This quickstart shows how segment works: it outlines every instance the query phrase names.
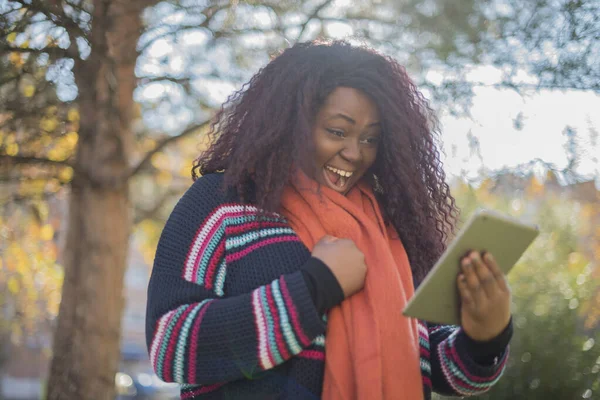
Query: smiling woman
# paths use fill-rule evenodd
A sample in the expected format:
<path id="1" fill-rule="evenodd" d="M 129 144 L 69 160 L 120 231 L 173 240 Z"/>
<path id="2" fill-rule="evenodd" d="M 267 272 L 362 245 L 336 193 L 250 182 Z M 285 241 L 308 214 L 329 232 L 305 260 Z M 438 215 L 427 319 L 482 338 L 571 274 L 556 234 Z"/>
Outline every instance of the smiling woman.
<path id="1" fill-rule="evenodd" d="M 402 316 L 401 311 L 439 256 L 457 215 L 441 165 L 435 137 L 436 118 L 399 63 L 372 50 L 343 42 L 298 44 L 282 52 L 255 75 L 243 89 L 233 95 L 214 118 L 209 149 L 196 160 L 192 172 L 195 182 L 175 207 L 161 235 L 149 286 L 146 329 L 148 349 L 155 371 L 165 381 L 182 383 L 182 399 L 347 399 L 352 400 L 429 399 L 432 391 L 462 396 L 482 393 L 495 384 L 504 370 L 512 328 L 509 309 L 510 295 L 502 277 L 490 278 L 496 267 L 492 257 L 471 254 L 463 258 L 464 270 L 457 282 L 466 305 L 461 310 L 462 327 L 435 325 Z M 476 319 L 483 304 L 489 312 L 484 319 Z"/>

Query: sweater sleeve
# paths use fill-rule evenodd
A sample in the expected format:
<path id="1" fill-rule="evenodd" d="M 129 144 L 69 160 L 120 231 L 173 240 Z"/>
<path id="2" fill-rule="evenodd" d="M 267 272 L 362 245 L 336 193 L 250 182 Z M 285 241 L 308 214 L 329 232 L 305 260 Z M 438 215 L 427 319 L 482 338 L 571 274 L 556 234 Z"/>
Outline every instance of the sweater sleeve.
<path id="1" fill-rule="evenodd" d="M 504 371 L 509 352 L 509 343 L 512 333 L 511 323 L 499 337 L 487 343 L 475 342 L 467 336 L 461 328 L 453 326 L 427 324 L 430 348 L 431 376 L 433 391 L 446 395 L 472 396 L 481 394 L 488 391 L 493 385 L 497 383 Z"/>
<path id="2" fill-rule="evenodd" d="M 255 378 L 263 371 L 276 367 L 308 347 L 315 338 L 325 332 L 325 325 L 314 304 L 301 271 L 281 275 L 276 279 L 247 293 L 229 297 L 224 294 L 217 284 L 207 285 L 210 280 L 188 279 L 189 258 L 184 254 L 204 249 L 212 251 L 210 265 L 223 265 L 225 259 L 217 242 L 203 246 L 201 231 L 218 202 L 215 189 L 209 183 L 197 181 L 175 207 L 161 234 L 149 285 L 146 321 L 146 339 L 151 362 L 156 373 L 163 381 L 187 384 L 217 385 L 243 378 Z"/>

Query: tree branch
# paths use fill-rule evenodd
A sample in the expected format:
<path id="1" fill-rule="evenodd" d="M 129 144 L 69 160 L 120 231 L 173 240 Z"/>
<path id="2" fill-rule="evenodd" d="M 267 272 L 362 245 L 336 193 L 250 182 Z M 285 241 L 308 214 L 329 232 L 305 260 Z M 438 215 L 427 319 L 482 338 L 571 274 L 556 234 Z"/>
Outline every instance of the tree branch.
<path id="1" fill-rule="evenodd" d="M 80 37 L 87 38 L 87 33 L 72 19 L 67 15 L 65 13 L 61 5 L 52 6 L 44 3 L 42 0 L 31 0 L 31 5 L 21 0 L 14 0 L 25 8 L 40 12 L 53 23 L 57 26 L 63 27 L 69 34 L 70 39 L 74 41 L 73 33 Z"/>
<path id="2" fill-rule="evenodd" d="M 297 37 L 296 42 L 298 42 L 301 38 L 305 31 L 310 21 L 315 18 L 318 17 L 319 12 L 330 4 L 334 0 L 327 0 L 315 8 L 311 14 L 307 17 L 306 21 L 302 24 L 300 32 Z"/>
<path id="3" fill-rule="evenodd" d="M 462 83 L 470 85 L 474 87 L 486 87 L 498 89 L 512 89 L 518 92 L 522 90 L 532 90 L 536 91 L 545 90 L 576 90 L 585 91 L 589 90 L 594 91 L 598 91 L 598 88 L 592 85 L 588 88 L 578 87 L 575 85 L 565 85 L 549 83 L 516 83 L 508 81 L 504 81 L 502 82 L 489 84 L 475 81 L 471 82 L 467 81 L 457 81 L 457 83 Z"/>
<path id="4" fill-rule="evenodd" d="M 31 195 L 22 195 L 17 193 L 12 195 L 10 195 L 5 198 L 0 199 L 0 207 L 5 206 L 9 204 L 15 204 L 15 203 L 19 204 L 38 199 L 47 200 L 52 197 L 56 196 L 62 188 L 63 184 L 60 184 L 61 188 L 54 192 L 49 191 L 45 191 Z"/>
<path id="5" fill-rule="evenodd" d="M 188 25 L 183 24 L 172 26 L 172 29 L 166 32 L 160 34 L 150 39 L 138 50 L 138 54 L 142 54 L 157 40 L 165 38 L 173 35 L 177 35 L 188 30 L 206 29 L 209 28 L 209 25 L 216 13 L 221 10 L 229 7 L 229 5 L 222 5 L 218 6 L 214 6 L 205 8 L 202 13 L 206 17 L 200 24 Z M 155 30 L 169 25 L 161 25 L 153 30 Z M 146 32 L 146 34 L 150 34 L 150 32 Z"/>
<path id="6" fill-rule="evenodd" d="M 146 76 L 138 78 L 139 85 L 147 85 L 152 83 L 165 82 L 169 82 L 184 86 L 185 88 L 189 87 L 191 78 L 189 77 L 178 78 L 170 76 Z"/>
<path id="7" fill-rule="evenodd" d="M 79 58 L 79 54 L 71 54 L 71 52 L 66 49 L 61 48 L 57 47 L 45 47 L 40 49 L 16 47 L 7 45 L 0 45 L 0 53 L 9 52 L 13 52 L 29 54 L 47 54 L 55 58 Z"/>
<path id="8" fill-rule="evenodd" d="M 26 164 L 33 165 L 31 164 L 52 165 L 64 167 L 72 167 L 71 163 L 67 161 L 60 161 L 37 157 L 31 156 L 13 156 L 0 154 L 0 165 L 7 164 L 7 165 L 14 164 L 16 165 L 21 164 Z"/>
<path id="9" fill-rule="evenodd" d="M 205 128 L 210 124 L 210 120 L 200 124 L 194 125 L 189 127 L 179 134 L 175 136 L 171 136 L 163 140 L 152 150 L 148 152 L 140 162 L 136 166 L 132 168 L 127 178 L 132 177 L 136 175 L 146 166 L 153 156 L 165 148 L 166 146 L 194 133 L 201 129 Z"/>

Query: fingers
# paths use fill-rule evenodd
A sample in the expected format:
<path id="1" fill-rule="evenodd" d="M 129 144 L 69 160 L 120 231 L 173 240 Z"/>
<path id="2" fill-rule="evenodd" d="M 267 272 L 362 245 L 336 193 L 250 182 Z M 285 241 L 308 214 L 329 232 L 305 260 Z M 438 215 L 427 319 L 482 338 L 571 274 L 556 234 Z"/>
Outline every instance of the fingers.
<path id="1" fill-rule="evenodd" d="M 474 307 L 474 301 L 470 291 L 467 284 L 465 275 L 460 273 L 457 280 L 457 284 L 462 303 L 468 307 Z"/>
<path id="2" fill-rule="evenodd" d="M 503 329 L 510 318 L 510 291 L 504 275 L 491 254 L 487 253 L 481 254 L 471 251 L 461 259 L 461 272 L 457 279 L 457 285 L 461 300 L 461 325 L 469 336 L 478 340 L 484 341 L 494 337 Z"/>
<path id="3" fill-rule="evenodd" d="M 494 275 L 496 282 L 501 290 L 506 291 L 510 291 L 504 274 L 500 269 L 497 263 L 491 253 L 486 252 L 483 256 L 483 260 L 487 265 L 493 275 Z"/>
<path id="4" fill-rule="evenodd" d="M 465 287 L 468 291 L 472 300 L 476 303 L 482 303 L 480 302 L 486 298 L 483 288 L 475 271 L 475 267 L 472 262 L 470 257 L 466 257 L 461 261 L 462 273 L 463 271 L 464 281 Z"/>
<path id="5" fill-rule="evenodd" d="M 494 275 L 488 266 L 481 258 L 479 252 L 471 252 L 469 257 L 474 267 L 475 274 L 479 281 L 479 283 L 482 287 L 488 298 L 493 297 L 498 289 L 496 279 Z"/>

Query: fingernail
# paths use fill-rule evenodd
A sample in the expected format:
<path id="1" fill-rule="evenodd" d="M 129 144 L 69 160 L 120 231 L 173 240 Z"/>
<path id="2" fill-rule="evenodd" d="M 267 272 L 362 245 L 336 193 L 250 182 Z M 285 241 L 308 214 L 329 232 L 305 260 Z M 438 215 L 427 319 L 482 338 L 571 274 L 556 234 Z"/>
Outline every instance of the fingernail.
<path id="1" fill-rule="evenodd" d="M 464 258 L 462 262 L 462 266 L 465 268 L 469 267 L 471 263 L 471 260 L 468 258 Z"/>

